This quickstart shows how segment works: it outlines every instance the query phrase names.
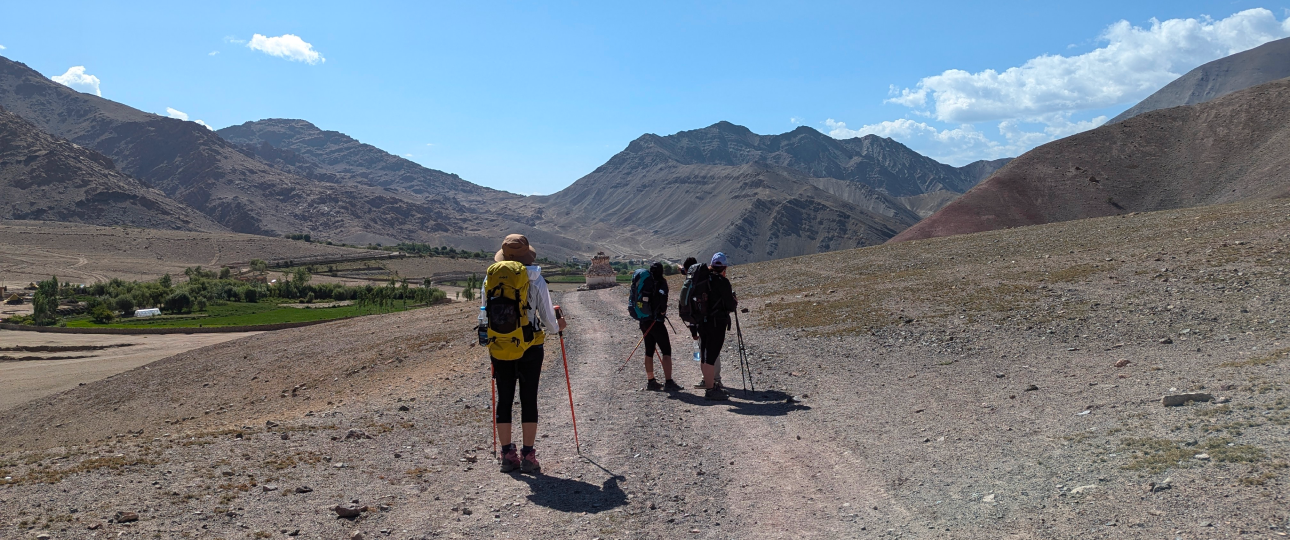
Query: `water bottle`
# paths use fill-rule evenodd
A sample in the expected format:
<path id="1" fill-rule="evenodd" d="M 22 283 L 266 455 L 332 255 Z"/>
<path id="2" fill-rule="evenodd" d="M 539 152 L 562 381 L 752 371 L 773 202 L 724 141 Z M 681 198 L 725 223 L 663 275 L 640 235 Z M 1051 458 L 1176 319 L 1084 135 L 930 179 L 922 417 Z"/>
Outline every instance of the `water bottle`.
<path id="1" fill-rule="evenodd" d="M 693 360 L 696 362 L 702 362 L 701 355 L 699 345 L 699 340 L 693 340 Z"/>
<path id="2" fill-rule="evenodd" d="M 484 346 L 488 346 L 487 321 L 485 307 L 481 305 L 477 328 L 478 334 L 479 345 Z"/>

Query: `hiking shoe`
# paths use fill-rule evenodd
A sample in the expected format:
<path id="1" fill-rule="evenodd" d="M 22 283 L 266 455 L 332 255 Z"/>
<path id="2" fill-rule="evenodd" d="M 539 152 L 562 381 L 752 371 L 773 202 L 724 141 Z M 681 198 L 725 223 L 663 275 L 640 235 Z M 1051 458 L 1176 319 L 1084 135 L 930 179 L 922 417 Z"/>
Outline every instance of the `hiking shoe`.
<path id="1" fill-rule="evenodd" d="M 706 388 L 703 380 L 699 380 L 696 384 L 693 385 L 693 388 L 698 389 L 702 389 Z"/>
<path id="2" fill-rule="evenodd" d="M 725 401 L 729 400 L 727 393 L 721 388 L 714 386 L 714 388 L 705 390 L 704 400 L 717 401 Z"/>
<path id="3" fill-rule="evenodd" d="M 646 389 L 652 391 L 661 391 L 664 389 L 664 385 L 659 383 L 656 379 L 650 379 L 647 381 L 647 385 Z"/>
<path id="4" fill-rule="evenodd" d="M 500 461 L 500 471 L 504 473 L 508 473 L 521 468 L 521 460 L 514 446 L 507 448 L 503 448 L 499 461 Z"/>
<path id="5" fill-rule="evenodd" d="M 675 381 L 671 379 L 667 379 L 663 386 L 663 390 L 670 392 L 682 391 L 682 387 L 675 382 Z"/>
<path id="6" fill-rule="evenodd" d="M 541 467 L 536 457 L 536 451 L 534 450 L 526 453 L 522 456 L 521 471 L 525 473 L 540 474 L 541 472 Z"/>

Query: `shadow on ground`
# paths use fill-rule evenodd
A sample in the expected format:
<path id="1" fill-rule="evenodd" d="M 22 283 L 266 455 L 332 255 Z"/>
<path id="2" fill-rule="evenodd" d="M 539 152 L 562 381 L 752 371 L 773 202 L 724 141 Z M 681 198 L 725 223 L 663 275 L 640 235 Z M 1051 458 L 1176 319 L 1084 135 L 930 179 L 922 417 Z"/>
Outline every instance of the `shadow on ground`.
<path id="1" fill-rule="evenodd" d="M 527 498 L 533 504 L 562 512 L 585 512 L 593 514 L 613 509 L 625 505 L 627 500 L 626 493 L 618 486 L 621 476 L 610 476 L 601 486 L 578 480 L 541 475 L 534 476 L 526 475 L 517 475 L 518 479 L 528 483 L 532 492 Z"/>
<path id="2" fill-rule="evenodd" d="M 810 407 L 798 402 L 790 402 L 791 395 L 776 390 L 764 391 L 757 391 L 727 388 L 730 399 L 726 401 L 709 401 L 704 398 L 700 389 L 697 394 L 682 392 L 669 393 L 668 397 L 691 405 L 702 406 L 720 405 L 727 406 L 732 413 L 754 416 L 781 416 L 793 411 L 810 411 Z"/>

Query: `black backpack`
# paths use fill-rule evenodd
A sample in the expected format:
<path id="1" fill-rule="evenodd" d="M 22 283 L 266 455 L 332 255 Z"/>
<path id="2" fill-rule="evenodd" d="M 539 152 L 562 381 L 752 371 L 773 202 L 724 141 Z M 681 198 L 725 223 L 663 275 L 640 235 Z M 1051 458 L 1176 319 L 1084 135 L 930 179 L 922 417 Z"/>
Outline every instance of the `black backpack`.
<path id="1" fill-rule="evenodd" d="M 700 324 L 706 321 L 707 313 L 708 295 L 710 287 L 708 266 L 701 264 L 695 264 L 689 270 L 680 291 L 679 298 L 678 314 L 683 321 L 689 324 Z"/>

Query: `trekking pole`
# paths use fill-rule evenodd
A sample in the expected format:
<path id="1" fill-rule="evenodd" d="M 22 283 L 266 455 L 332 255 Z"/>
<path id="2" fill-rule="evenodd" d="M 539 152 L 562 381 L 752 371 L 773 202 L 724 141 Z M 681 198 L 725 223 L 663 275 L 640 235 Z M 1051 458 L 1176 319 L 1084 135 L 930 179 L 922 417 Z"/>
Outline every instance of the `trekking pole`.
<path id="1" fill-rule="evenodd" d="M 651 324 L 634 347 L 629 355 L 625 360 L 623 364 L 619 367 L 617 371 L 621 372 L 623 368 L 627 365 L 634 353 L 643 341 L 644 337 L 649 334 L 652 329 L 657 322 L 655 319 Z"/>
<path id="2" fill-rule="evenodd" d="M 563 364 L 566 377 L 566 384 L 568 392 L 571 415 L 575 440 L 575 445 L 577 453 L 581 456 L 580 445 L 576 422 L 576 416 L 572 394 L 571 385 L 567 364 L 567 356 L 562 331 L 558 331 L 558 335 L 560 340 Z M 559 306 L 555 306 L 558 315 L 560 313 Z"/>
<path id="3" fill-rule="evenodd" d="M 747 354 L 738 317 L 738 310 L 735 310 L 735 319 L 737 336 L 739 344 L 740 359 L 741 365 L 741 380 L 744 373 L 747 375 L 747 382 L 755 392 L 755 384 L 752 379 L 751 368 L 747 358 Z M 747 393 L 747 387 L 745 387 L 745 398 Z"/>

